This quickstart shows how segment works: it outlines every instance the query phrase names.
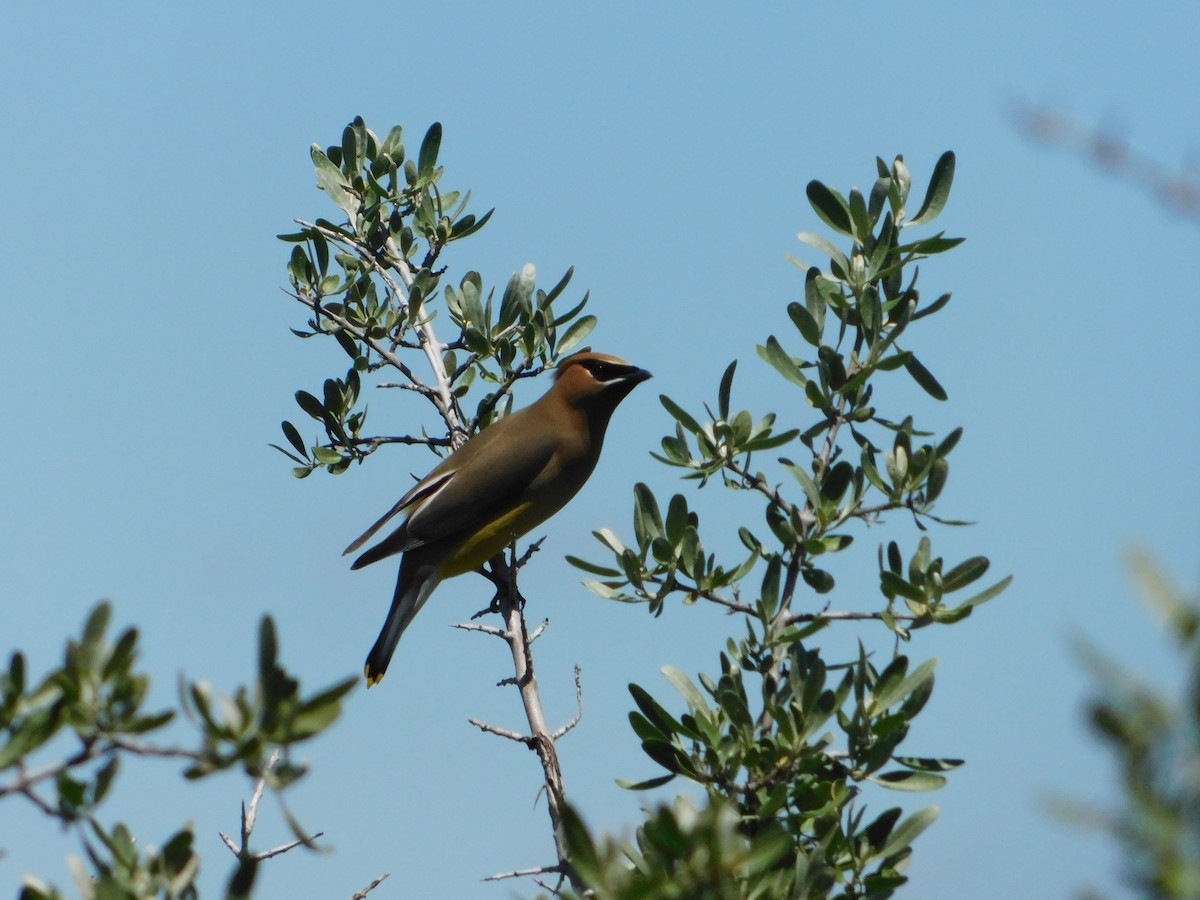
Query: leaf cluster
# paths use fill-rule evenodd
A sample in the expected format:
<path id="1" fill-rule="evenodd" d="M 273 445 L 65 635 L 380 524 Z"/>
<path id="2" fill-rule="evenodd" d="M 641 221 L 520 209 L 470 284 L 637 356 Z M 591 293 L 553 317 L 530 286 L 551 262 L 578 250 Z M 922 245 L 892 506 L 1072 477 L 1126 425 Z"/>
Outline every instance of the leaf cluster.
<path id="1" fill-rule="evenodd" d="M 297 220 L 301 230 L 279 238 L 294 244 L 287 268 L 292 296 L 310 312 L 305 329 L 292 329 L 300 337 L 331 336 L 352 362 L 347 374 L 326 379 L 320 392 L 297 391 L 296 403 L 320 428 L 317 439 L 307 441 L 292 421 L 281 423 L 287 445 L 273 445 L 295 463 L 294 474 L 303 478 L 322 467 L 336 475 L 388 443 L 424 444 L 436 449 L 456 445 L 511 406 L 511 388 L 517 380 L 536 375 L 582 344 L 597 322 L 594 316 L 583 314 L 588 294 L 564 309 L 558 302 L 574 274 L 569 269 L 549 291 L 536 287 L 536 268 L 528 264 L 510 277 L 499 297 L 478 272 L 469 270 L 453 281 L 441 261 L 446 246 L 475 234 L 492 217 L 492 209 L 478 217 L 466 211 L 471 193 L 442 188 L 444 169 L 438 163 L 443 131 L 437 122 L 427 130 L 415 159 L 406 156 L 402 127 L 396 125 L 382 140 L 358 117 L 344 129 L 341 144 L 311 151 L 318 185 L 339 209 L 341 219 Z M 378 387 L 412 390 L 433 403 L 450 437 L 426 434 L 374 435 L 367 433 L 367 405 L 361 400 L 364 379 Z M 410 364 L 404 351 L 415 351 L 426 358 L 428 375 Z M 468 416 L 464 411 L 465 401 L 477 384 L 483 388 Z"/>
<path id="2" fill-rule="evenodd" d="M 80 895 L 90 898 L 194 897 L 199 863 L 191 824 L 183 827 L 158 848 L 139 846 L 125 824 L 104 825 L 98 809 L 116 786 L 123 762 L 133 756 L 184 760 L 186 777 L 193 779 L 237 766 L 253 777 L 267 776 L 266 784 L 278 792 L 304 775 L 304 766 L 290 762 L 270 768 L 266 757 L 319 734 L 339 716 L 341 700 L 355 683 L 351 678 L 308 696 L 278 662 L 274 625 L 268 616 L 260 625 L 258 676 L 253 686 L 240 688 L 232 698 L 218 697 L 206 683 L 180 681 L 181 707 L 198 732 L 195 744 L 158 742 L 177 711 L 145 709 L 150 677 L 137 668 L 138 631 L 127 627 L 114 641 L 107 638 L 112 611 L 105 601 L 90 612 L 79 637 L 68 641 L 61 664 L 35 683 L 29 679 L 24 654 L 15 652 L 0 677 L 0 801 L 23 798 L 42 813 L 76 832 L 87 859 L 73 858 L 72 869 Z M 21 895 L 26 900 L 60 896 L 55 889 L 30 876 Z"/>
<path id="3" fill-rule="evenodd" d="M 1096 679 L 1095 694 L 1087 706 L 1091 728 L 1111 752 L 1118 768 L 1122 801 L 1118 809 L 1110 812 L 1069 803 L 1073 817 L 1086 825 L 1107 831 L 1121 845 L 1125 880 L 1142 896 L 1175 900 L 1200 896 L 1200 595 L 1186 595 L 1146 552 L 1133 553 L 1131 566 L 1140 592 L 1171 642 L 1184 676 L 1181 696 L 1171 697 L 1159 686 L 1149 684 L 1092 648 L 1083 646 L 1084 659 Z"/>
<path id="4" fill-rule="evenodd" d="M 736 526 L 745 553 L 727 562 L 706 549 L 700 513 L 686 495 L 678 492 L 663 504 L 645 484 L 635 486 L 632 543 L 606 528 L 595 533 L 612 561 L 571 560 L 591 575 L 588 587 L 603 598 L 645 605 L 660 616 L 671 600 L 711 602 L 741 616 L 742 635 L 728 638 L 715 676 L 700 674 L 698 683 L 671 667 L 662 670 L 687 708 L 677 715 L 638 684 L 629 686 L 636 706 L 629 719 L 645 753 L 665 773 L 625 786 L 648 790 L 680 777 L 705 789 L 712 814 L 711 835 L 718 833 L 721 810 L 732 809 L 743 853 L 764 835 L 784 835 L 788 843 L 770 863 L 771 877 L 722 896 L 780 896 L 886 896 L 904 882 L 912 841 L 937 815 L 933 806 L 906 815 L 896 806 L 868 817 L 863 788 L 869 785 L 904 791 L 936 790 L 961 760 L 906 754 L 900 746 L 932 693 L 934 660 L 914 665 L 900 649 L 924 625 L 958 623 L 1008 586 L 1007 578 L 953 603 L 949 597 L 984 577 L 990 562 L 980 555 L 952 565 L 933 553 L 931 537 L 923 533 L 907 561 L 895 539 L 879 547 L 879 599 L 865 608 L 832 609 L 838 555 L 853 543 L 857 531 L 902 511 L 924 532 L 931 523 L 968 524 L 936 516 L 961 428 L 939 438 L 917 427 L 912 414 L 889 414 L 877 408 L 876 383 L 902 370 L 934 400 L 946 400 L 947 392 L 910 347 L 913 324 L 947 307 L 949 292 L 923 303 L 916 264 L 961 243 L 940 233 L 909 239 L 906 229 L 931 223 L 947 203 L 955 160 L 948 152 L 939 159 L 917 213 L 909 215 L 911 177 L 901 156 L 889 166 L 878 158 L 873 189 L 843 194 L 815 180 L 807 188 L 815 215 L 851 245 L 845 252 L 823 236 L 801 231 L 799 239 L 829 257 L 824 268 L 798 263 L 804 271 L 804 300 L 786 305 L 792 337 L 770 335 L 757 353 L 783 380 L 774 409 L 756 413 L 733 405 L 736 360 L 725 369 L 713 402 L 697 414 L 665 395 L 659 399 L 674 424 L 655 457 L 701 489 L 715 482 L 759 497 L 763 518 Z M 860 641 L 858 657 L 829 663 L 811 639 L 826 627 L 845 621 L 879 621 L 895 636 L 892 655 L 877 662 Z M 626 848 L 627 866 L 642 871 L 641 852 Z"/>

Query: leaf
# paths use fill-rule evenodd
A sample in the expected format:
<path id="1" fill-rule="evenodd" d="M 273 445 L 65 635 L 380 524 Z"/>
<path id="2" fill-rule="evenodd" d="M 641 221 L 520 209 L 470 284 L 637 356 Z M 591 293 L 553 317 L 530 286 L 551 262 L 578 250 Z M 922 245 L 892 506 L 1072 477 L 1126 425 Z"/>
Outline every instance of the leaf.
<path id="1" fill-rule="evenodd" d="M 907 224 L 921 224 L 931 221 L 938 216 L 944 207 L 949 195 L 955 170 L 955 154 L 951 151 L 945 151 L 935 165 L 924 202 L 915 217 L 909 220 Z"/>
<path id="2" fill-rule="evenodd" d="M 975 556 L 957 565 L 943 575 L 943 590 L 948 593 L 958 590 L 972 583 L 986 573 L 990 564 L 987 557 Z"/>
<path id="3" fill-rule="evenodd" d="M 909 768 L 920 771 L 949 771 L 960 767 L 966 763 L 963 759 L 930 757 L 899 757 L 894 757 L 894 761 Z"/>
<path id="4" fill-rule="evenodd" d="M 825 223 L 836 230 L 850 237 L 854 236 L 848 202 L 838 193 L 817 180 L 812 180 L 807 185 L 806 194 L 814 210 Z"/>
<path id="5" fill-rule="evenodd" d="M 568 554 L 565 558 L 568 563 L 582 570 L 592 574 L 607 578 L 615 578 L 620 577 L 621 572 L 617 570 L 595 564 Z"/>
<path id="6" fill-rule="evenodd" d="M 896 770 L 876 776 L 872 775 L 867 776 L 867 780 L 888 788 L 901 791 L 920 792 L 939 789 L 945 785 L 947 780 L 944 776 L 929 773 L 906 770 Z"/>
<path id="7" fill-rule="evenodd" d="M 845 255 L 832 243 L 820 235 L 807 231 L 799 231 L 796 238 L 824 253 L 830 258 L 831 263 L 837 266 L 844 272 L 849 270 L 849 262 Z"/>
<path id="8" fill-rule="evenodd" d="M 856 188 L 851 188 L 848 205 L 855 238 L 858 242 L 865 245 L 871 233 L 871 223 L 868 212 L 866 201 L 861 191 Z"/>
<path id="9" fill-rule="evenodd" d="M 788 303 L 787 311 L 789 316 L 806 342 L 817 347 L 821 346 L 822 329 L 817 321 L 806 307 L 797 302 Z"/>
<path id="10" fill-rule="evenodd" d="M 917 383 L 931 396 L 938 400 L 944 401 L 948 399 L 947 393 L 937 380 L 914 355 L 909 357 L 905 364 L 905 368 Z"/>
<path id="11" fill-rule="evenodd" d="M 305 412 L 315 419 L 323 421 L 328 415 L 324 407 L 318 399 L 313 395 L 303 390 L 298 390 L 295 395 L 296 402 L 301 408 Z"/>
<path id="12" fill-rule="evenodd" d="M 724 372 L 720 382 L 719 393 L 719 403 L 718 408 L 721 419 L 728 421 L 729 417 L 730 398 L 732 383 L 737 364 L 737 360 L 733 360 Z"/>
<path id="13" fill-rule="evenodd" d="M 615 782 L 618 786 L 628 790 L 640 791 L 649 790 L 663 785 L 671 781 L 676 777 L 672 772 L 668 774 L 636 782 L 629 781 L 625 779 L 615 779 Z M 574 862 L 574 856 L 571 861 Z"/>
<path id="14" fill-rule="evenodd" d="M 429 174 L 436 164 L 442 138 L 442 126 L 440 122 L 434 122 L 430 127 L 425 135 L 420 148 L 418 160 L 418 170 L 421 175 Z"/>
<path id="15" fill-rule="evenodd" d="M 811 507 L 815 510 L 820 509 L 821 505 L 820 491 L 810 475 L 799 465 L 786 458 L 780 458 L 780 462 L 795 478 L 802 488 Z"/>
<path id="16" fill-rule="evenodd" d="M 910 846 L 915 839 L 935 821 L 939 813 L 938 806 L 927 806 L 915 812 L 893 829 L 888 840 L 880 850 L 879 855 L 886 858 L 895 854 Z"/>
<path id="17" fill-rule="evenodd" d="M 799 367 L 791 357 L 783 349 L 773 335 L 768 337 L 766 345 L 760 345 L 756 348 L 759 356 L 789 381 L 804 388 L 808 380 L 802 373 Z"/>
<path id="18" fill-rule="evenodd" d="M 955 609 L 970 608 L 977 606 L 990 600 L 1005 590 L 1013 580 L 1013 576 L 1009 575 L 991 587 L 958 605 Z"/>
<path id="19" fill-rule="evenodd" d="M 692 711 L 703 711 L 709 709 L 708 705 L 699 690 L 687 675 L 677 668 L 667 665 L 661 668 L 661 672 L 683 697 Z"/>
<path id="20" fill-rule="evenodd" d="M 702 432 L 702 428 L 696 420 L 673 401 L 665 395 L 659 395 L 660 402 L 669 413 L 686 429 L 694 434 L 698 434 Z"/>
<path id="21" fill-rule="evenodd" d="M 577 320 L 568 328 L 555 349 L 556 354 L 564 354 L 580 343 L 592 332 L 598 321 L 597 317 L 593 315 L 587 315 Z"/>
<path id="22" fill-rule="evenodd" d="M 320 189 L 327 193 L 336 205 L 352 217 L 358 210 L 358 200 L 350 191 L 350 186 L 339 168 L 314 144 L 311 150 L 311 155 L 314 165 L 317 182 Z"/>

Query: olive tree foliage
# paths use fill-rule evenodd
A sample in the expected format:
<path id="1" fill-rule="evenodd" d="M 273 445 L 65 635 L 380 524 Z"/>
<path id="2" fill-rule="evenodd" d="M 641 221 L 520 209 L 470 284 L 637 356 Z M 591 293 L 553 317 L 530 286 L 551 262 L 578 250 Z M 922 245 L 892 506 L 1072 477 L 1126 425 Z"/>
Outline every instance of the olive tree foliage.
<path id="1" fill-rule="evenodd" d="M 300 845 L 312 847 L 313 838 L 284 806 L 295 840 L 266 852 L 249 848 L 255 812 L 265 789 L 278 795 L 306 774 L 306 766 L 292 758 L 292 748 L 324 731 L 339 716 L 341 698 L 354 686 L 350 679 L 308 695 L 280 663 L 274 625 L 265 617 L 259 628 L 257 678 L 228 696 L 219 695 L 208 682 L 179 679 L 179 709 L 147 709 L 151 677 L 138 667 L 139 639 L 137 628 L 127 627 L 113 640 L 109 635 L 112 608 L 104 601 L 91 611 L 78 638 L 67 641 L 61 664 L 37 680 L 29 676 L 24 653 L 15 651 L 0 678 L 0 801 L 22 802 L 77 838 L 82 853 L 69 858 L 76 894 L 86 900 L 130 900 L 198 897 L 199 860 L 194 827 L 187 823 L 159 844 L 137 839 L 128 823 L 106 821 L 101 807 L 118 790 L 127 767 L 151 759 L 182 761 L 186 780 L 199 780 L 217 772 L 240 769 L 255 782 L 253 801 L 243 809 L 239 840 L 222 836 L 235 858 L 226 896 L 249 896 L 261 860 Z M 26 875 L 19 896 L 24 900 L 55 900 L 64 896 L 56 887 L 36 876 Z M 181 710 L 193 736 L 184 741 L 169 727 Z"/>
<path id="2" fill-rule="evenodd" d="M 296 219 L 300 231 L 280 237 L 294 244 L 288 267 L 292 297 L 307 309 L 306 328 L 292 330 L 299 338 L 333 338 L 349 360 L 347 372 L 325 379 L 319 392 L 298 390 L 295 401 L 317 431 L 307 439 L 291 421 L 281 423 L 287 446 L 276 446 L 294 462 L 293 473 L 301 479 L 320 469 L 337 475 L 389 444 L 424 445 L 440 456 L 511 410 L 513 385 L 547 370 L 580 345 L 597 323 L 594 316 L 583 314 L 589 295 L 570 301 L 563 299 L 573 273 L 568 269 L 548 291 L 537 286 L 535 266 L 524 264 L 499 293 L 472 269 L 450 275 L 446 249 L 477 232 L 490 218 L 491 210 L 479 216 L 467 211 L 471 193 L 447 188 L 438 160 L 443 130 L 436 123 L 425 132 L 414 155 L 408 152 L 402 127 L 394 127 L 381 139 L 358 117 L 344 129 L 340 144 L 310 150 L 318 185 L 337 210 L 335 218 Z M 557 859 L 537 871 L 573 879 L 564 844 L 562 821 L 566 792 L 554 745 L 579 719 L 552 729 L 545 719 L 529 646 L 535 636 L 526 629 L 516 572 L 529 561 L 537 541 L 518 556 L 515 541 L 510 556 L 498 555 L 485 568 L 497 591 L 486 611 L 499 612 L 504 626 L 468 623 L 459 627 L 506 641 L 513 672 L 500 683 L 517 687 L 530 731 L 521 734 L 472 720 L 481 730 L 525 744 L 536 753 L 542 766 Z M 427 427 L 418 420 L 408 433 L 376 433 L 369 428 L 364 386 L 412 393 L 431 404 L 435 424 Z"/>
<path id="3" fill-rule="evenodd" d="M 834 239 L 803 231 L 799 238 L 828 259 L 821 267 L 801 263 L 804 301 L 785 304 L 790 331 L 768 337 L 757 353 L 780 379 L 772 410 L 734 410 L 735 363 L 724 372 L 714 404 L 697 415 L 666 396 L 661 401 L 674 426 L 654 456 L 702 488 L 714 484 L 759 496 L 763 516 L 739 527 L 745 554 L 729 561 L 705 551 L 699 514 L 683 493 L 661 502 L 645 484 L 634 487 L 634 534 L 627 540 L 607 528 L 597 532 L 610 561 L 571 560 L 594 577 L 587 584 L 600 597 L 644 605 L 657 616 L 673 601 L 714 603 L 736 614 L 741 625 L 718 652 L 717 670 L 696 678 L 664 668 L 678 696 L 662 702 L 633 684 L 632 731 L 663 774 L 625 786 L 649 790 L 681 777 L 704 791 L 701 805 L 683 796 L 649 812 L 633 843 L 593 836 L 568 802 L 553 746 L 572 723 L 551 733 L 541 713 L 514 575 L 530 553 L 489 563 L 505 627 L 468 626 L 508 640 L 531 731 L 526 736 L 479 726 L 527 744 L 542 760 L 558 860 L 511 874 L 533 874 L 552 892 L 603 897 L 885 896 L 904 882 L 913 840 L 934 820 L 936 808 L 867 807 L 866 787 L 919 792 L 940 787 L 960 760 L 909 753 L 900 745 L 932 693 L 934 661 L 913 662 L 905 650 L 923 627 L 955 625 L 1004 589 L 1010 579 L 979 588 L 990 564 L 983 555 L 951 563 L 934 553 L 929 524 L 965 524 L 936 514 L 961 430 L 935 436 L 903 410 L 879 410 L 873 402 L 878 379 L 908 377 L 939 401 L 947 392 L 910 347 L 922 320 L 947 306 L 949 291 L 924 301 L 917 283 L 917 262 L 953 249 L 961 239 L 921 231 L 943 210 L 953 181 L 954 155 L 946 152 L 934 167 L 924 199 L 910 212 L 911 177 L 902 157 L 878 162 L 871 191 L 842 193 L 813 180 L 807 196 Z M 587 296 L 561 310 L 569 270 L 549 292 L 537 288 L 531 266 L 512 276 L 499 296 L 475 270 L 450 277 L 444 254 L 450 245 L 476 232 L 489 218 L 467 212 L 468 194 L 443 186 L 440 126 L 428 129 L 414 158 L 397 127 L 381 139 L 358 118 L 344 129 L 341 144 L 311 150 L 319 186 L 338 208 L 340 219 L 298 219 L 290 265 L 291 294 L 310 313 L 300 338 L 333 337 L 350 361 L 347 372 L 295 397 L 316 433 L 308 438 L 290 421 L 282 425 L 295 474 L 341 473 L 387 444 L 424 444 L 440 455 L 508 410 L 515 381 L 537 374 L 580 345 L 596 321 L 582 313 Z M 878 548 L 878 602 L 865 608 L 833 608 L 838 556 L 869 523 L 877 526 L 894 514 L 911 517 L 923 534 L 907 551 L 892 539 Z M 434 406 L 438 426 L 400 435 L 368 431 L 363 385 L 414 392 Z M 860 648 L 851 659 L 826 659 L 817 640 L 822 630 L 851 623 L 888 630 L 894 639 L 886 656 Z"/>
<path id="4" fill-rule="evenodd" d="M 1121 803 L 1115 810 L 1059 799 L 1060 810 L 1076 822 L 1108 833 L 1121 846 L 1122 875 L 1139 896 L 1175 900 L 1200 896 L 1200 592 L 1185 593 L 1148 554 L 1140 550 L 1132 555 L 1131 568 L 1140 594 L 1171 643 L 1182 679 L 1178 697 L 1140 678 L 1087 644 L 1080 647 L 1084 660 L 1097 680 L 1086 712 L 1095 735 L 1110 751 L 1117 766 Z"/>
<path id="5" fill-rule="evenodd" d="M 806 190 L 814 212 L 848 249 L 818 234 L 802 232 L 798 238 L 827 258 L 822 267 L 797 262 L 804 273 L 803 300 L 785 305 L 790 328 L 781 338 L 770 334 L 757 353 L 779 376 L 779 392 L 766 398 L 773 409 L 741 411 L 732 405 L 736 361 L 725 370 L 713 403 L 698 414 L 664 395 L 660 400 L 675 425 L 654 456 L 702 489 L 715 484 L 759 497 L 762 517 L 738 528 L 744 555 L 727 561 L 706 550 L 700 514 L 686 493 L 661 500 L 644 484 L 634 487 L 633 537 L 597 530 L 609 561 L 572 560 L 593 577 L 588 586 L 601 597 L 643 605 L 655 616 L 672 604 L 713 603 L 733 613 L 738 626 L 717 655 L 715 671 L 694 678 L 669 667 L 662 669 L 676 694 L 665 700 L 633 684 L 632 730 L 662 774 L 627 786 L 647 790 L 679 778 L 704 791 L 706 805 L 698 809 L 683 797 L 650 811 L 632 843 L 595 838 L 572 810 L 568 824 L 570 861 L 597 897 L 883 897 L 904 883 L 914 840 L 937 816 L 933 805 L 904 814 L 899 806 L 867 804 L 869 786 L 909 792 L 939 789 L 962 760 L 913 754 L 902 747 L 912 722 L 931 699 L 935 660 L 914 661 L 907 650 L 921 629 L 958 623 L 1008 586 L 1009 577 L 979 589 L 990 562 L 983 555 L 949 563 L 934 552 L 929 524 L 965 524 L 935 514 L 948 482 L 949 459 L 963 432 L 935 435 L 920 428 L 911 414 L 874 405 L 877 380 L 908 376 L 939 402 L 948 394 L 912 349 L 922 320 L 947 306 L 949 291 L 926 301 L 917 285 L 917 262 L 952 249 L 962 240 L 939 233 L 908 237 L 938 217 L 949 195 L 956 160 L 947 152 L 936 163 L 922 203 L 910 212 L 911 177 L 902 157 L 878 164 L 873 187 L 844 194 L 813 180 Z M 922 535 L 907 551 L 894 539 L 878 546 L 878 600 L 859 608 L 836 607 L 838 555 L 865 529 L 897 514 L 912 518 Z M 889 655 L 869 654 L 863 644 L 850 658 L 828 659 L 818 643 L 821 631 L 853 622 L 873 624 L 895 635 Z"/>

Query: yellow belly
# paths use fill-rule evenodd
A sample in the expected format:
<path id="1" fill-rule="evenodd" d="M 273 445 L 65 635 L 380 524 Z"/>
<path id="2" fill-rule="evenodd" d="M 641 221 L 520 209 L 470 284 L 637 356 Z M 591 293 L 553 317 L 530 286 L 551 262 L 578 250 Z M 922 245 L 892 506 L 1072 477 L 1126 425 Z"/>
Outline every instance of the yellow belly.
<path id="1" fill-rule="evenodd" d="M 474 534 L 449 555 L 440 567 L 442 577 L 452 577 L 479 569 L 490 559 L 507 548 L 515 537 L 520 537 L 549 517 L 555 510 L 550 510 L 541 515 L 531 512 L 531 505 L 526 503 L 516 507 Z"/>

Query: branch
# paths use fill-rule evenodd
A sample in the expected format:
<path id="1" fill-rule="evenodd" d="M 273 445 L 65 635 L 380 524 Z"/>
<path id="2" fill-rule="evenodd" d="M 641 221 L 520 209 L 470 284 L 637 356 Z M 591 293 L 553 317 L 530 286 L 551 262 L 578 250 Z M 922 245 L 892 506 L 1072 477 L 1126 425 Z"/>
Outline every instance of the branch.
<path id="1" fill-rule="evenodd" d="M 577 892 L 582 894 L 586 886 L 577 880 L 571 869 L 562 824 L 562 810 L 566 799 L 560 764 L 554 744 L 555 738 L 564 734 L 578 722 L 578 716 L 558 733 L 551 733 L 546 722 L 529 647 L 530 640 L 522 610 L 525 602 L 517 587 L 517 573 L 541 545 L 542 539 L 535 542 L 518 559 L 514 537 L 508 558 L 502 553 L 493 558 L 484 573 L 498 589 L 492 605 L 505 621 L 504 637 L 512 656 L 514 677 L 503 682 L 515 684 L 519 690 L 529 729 L 529 735 L 523 735 L 474 720 L 470 722 L 483 731 L 521 742 L 536 752 L 542 766 L 558 864 L 552 871 L 565 875 Z M 577 668 L 577 688 L 579 692 L 579 677 Z M 473 626 L 466 630 L 483 630 Z"/>
<path id="2" fill-rule="evenodd" d="M 467 433 L 459 413 L 442 357 L 444 345 L 439 342 L 430 320 L 426 319 L 417 325 L 421 347 L 435 376 L 436 387 L 431 387 L 420 381 L 392 350 L 367 335 L 364 329 L 353 326 L 343 317 L 333 315 L 315 299 L 292 295 L 320 315 L 324 315 L 363 342 L 399 371 L 433 402 L 451 434 L 451 445 L 456 449 L 466 441 Z M 386 265 L 376 252 L 356 238 L 344 232 L 300 219 L 294 219 L 300 226 L 311 230 L 334 242 L 347 245 L 384 280 L 404 312 L 408 309 L 408 292 L 413 283 L 412 265 L 389 236 L 386 245 Z M 391 276 L 392 271 L 398 274 L 403 287 Z"/>
<path id="3" fill-rule="evenodd" d="M 277 749 L 272 752 L 256 782 L 249 806 L 243 802 L 241 810 L 240 847 L 225 832 L 218 832 L 221 839 L 239 861 L 260 861 L 280 855 L 300 845 L 311 846 L 313 841 L 322 836 L 324 832 L 319 832 L 276 847 L 270 850 L 257 853 L 251 851 L 249 845 L 250 839 L 257 820 L 258 810 L 270 772 L 278 762 L 281 752 Z"/>
<path id="4" fill-rule="evenodd" d="M 551 866 L 537 867 L 495 874 L 481 879 L 486 882 L 497 881 L 511 878 L 535 876 L 549 874 L 563 874 L 563 870 L 559 865 Z"/>
<path id="5" fill-rule="evenodd" d="M 1086 128 L 1062 112 L 1019 102 L 1013 105 L 1012 118 L 1017 129 L 1033 140 L 1049 145 L 1062 146 L 1103 168 L 1125 178 L 1145 190 L 1154 198 L 1178 214 L 1200 222 L 1200 178 L 1195 173 L 1173 172 L 1157 161 L 1133 150 L 1125 139 L 1104 128 Z"/>
<path id="6" fill-rule="evenodd" d="M 581 670 L 577 664 L 574 668 L 577 703 L 577 714 L 563 726 L 556 730 L 551 736 L 552 740 L 556 741 L 562 737 L 576 726 L 580 721 L 583 713 L 581 679 Z"/>
<path id="7" fill-rule="evenodd" d="M 352 895 L 351 900 L 365 900 L 367 894 L 378 886 L 391 875 L 389 873 L 385 873 L 375 879 L 366 887 Z"/>

